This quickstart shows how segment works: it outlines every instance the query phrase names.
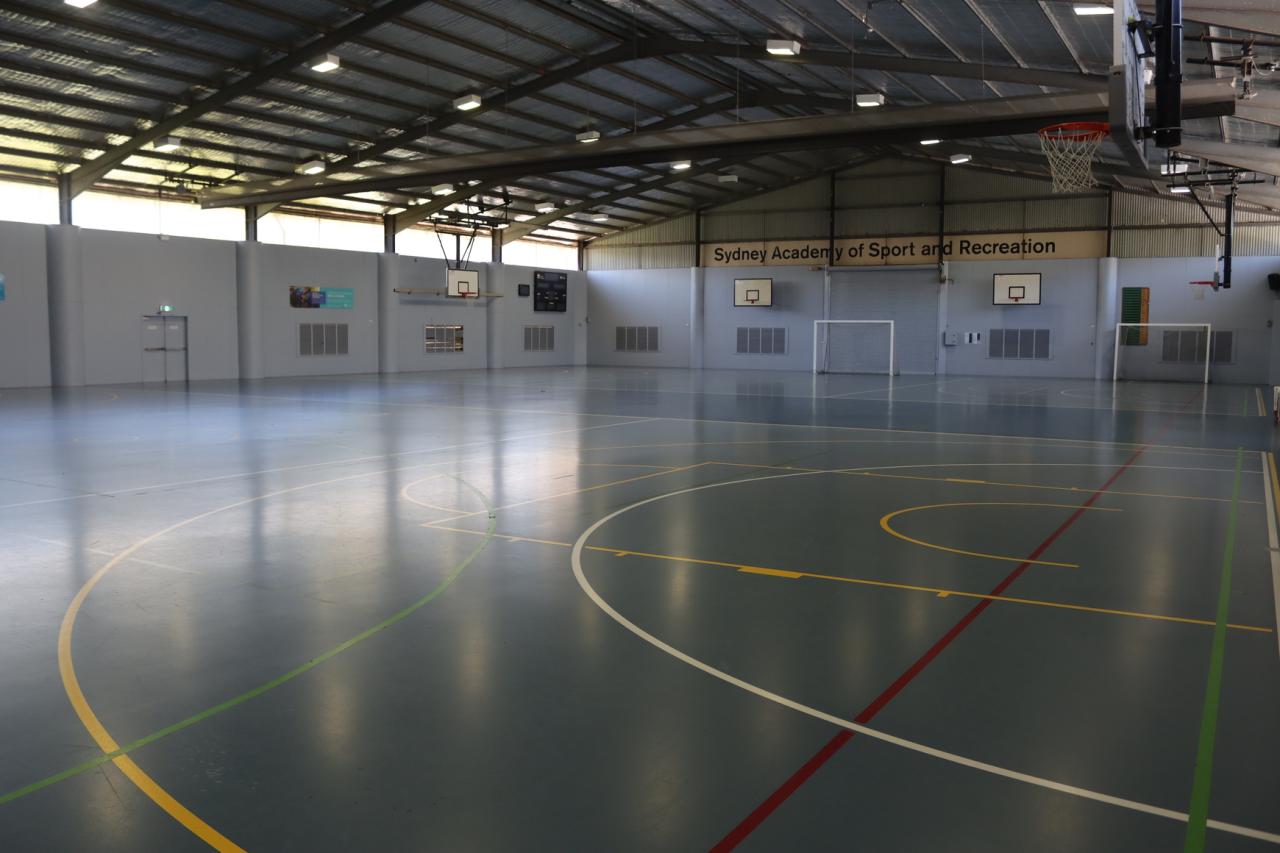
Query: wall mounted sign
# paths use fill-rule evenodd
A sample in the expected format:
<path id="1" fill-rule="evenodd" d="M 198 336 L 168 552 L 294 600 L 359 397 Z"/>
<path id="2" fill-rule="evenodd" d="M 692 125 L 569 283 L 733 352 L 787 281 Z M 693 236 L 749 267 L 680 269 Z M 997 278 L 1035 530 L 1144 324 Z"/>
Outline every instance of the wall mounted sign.
<path id="1" fill-rule="evenodd" d="M 927 264 L 945 260 L 961 261 L 1096 258 L 1106 255 L 1106 230 L 945 235 L 939 258 L 939 239 L 933 235 L 851 238 L 838 238 L 834 245 L 834 258 L 827 240 L 792 240 L 707 244 L 702 247 L 702 266 L 710 267 L 800 265 L 871 266 Z"/>
<path id="2" fill-rule="evenodd" d="M 0 302 L 4 301 L 6 296 L 5 285 L 5 276 L 2 274 L 0 274 Z"/>
<path id="3" fill-rule="evenodd" d="M 294 308 L 354 309 L 354 288 L 338 288 L 299 286 L 289 286 L 289 298 L 290 306 Z"/>
<path id="4" fill-rule="evenodd" d="M 567 273 L 535 271 L 534 275 L 533 290 L 534 304 L 532 309 L 536 312 L 567 312 Z"/>

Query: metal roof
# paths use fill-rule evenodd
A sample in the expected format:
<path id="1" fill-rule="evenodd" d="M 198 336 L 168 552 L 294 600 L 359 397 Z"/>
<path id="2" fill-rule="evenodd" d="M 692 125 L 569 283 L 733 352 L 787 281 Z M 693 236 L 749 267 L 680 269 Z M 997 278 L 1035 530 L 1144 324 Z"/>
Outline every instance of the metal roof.
<path id="1" fill-rule="evenodd" d="M 945 106 L 972 101 L 1061 95 L 1075 84 L 1096 91 L 1110 68 L 1111 20 L 1075 15 L 1066 0 L 346 0 L 101 0 L 81 10 L 57 0 L 0 0 L 0 172 L 48 178 L 68 173 L 77 191 L 92 185 L 183 193 L 294 177 L 301 162 L 325 159 L 330 175 L 434 159 L 502 161 L 501 152 L 563 146 L 590 129 L 610 140 L 656 129 L 701 128 L 850 113 L 855 93 L 881 92 L 892 107 Z M 560 170 L 484 177 L 437 200 L 418 179 L 306 202 L 309 209 L 396 215 L 398 228 L 441 210 L 454 220 L 529 220 L 537 237 L 578 241 L 722 203 L 765 187 L 782 186 L 871 155 L 941 156 L 900 141 L 879 139 L 845 147 L 725 153 L 698 158 L 687 174 L 672 174 L 667 162 L 555 163 Z M 1237 2 L 1187 0 L 1187 78 L 1231 77 L 1232 68 L 1213 64 L 1239 54 L 1242 46 L 1200 38 L 1252 40 L 1258 62 L 1279 60 L 1270 11 L 1241 14 Z M 1259 73 L 1251 83 L 1259 96 L 1230 117 L 1191 119 L 1186 124 L 1188 140 L 1275 148 L 1280 129 L 1280 76 Z M 964 146 L 995 164 L 1043 174 L 1034 135 L 1008 130 Z M 769 38 L 800 41 L 799 57 L 771 57 L 760 49 Z M 326 75 L 309 67 L 326 52 L 339 55 L 342 68 Z M 150 139 L 172 133 L 183 140 L 177 152 L 154 151 Z M 453 100 L 471 92 L 484 98 L 481 109 L 460 113 Z M 554 216 L 534 212 L 543 200 L 558 206 Z M 736 185 L 716 180 L 725 171 L 740 176 Z M 1104 159 L 1120 162 L 1118 151 L 1103 148 Z"/>

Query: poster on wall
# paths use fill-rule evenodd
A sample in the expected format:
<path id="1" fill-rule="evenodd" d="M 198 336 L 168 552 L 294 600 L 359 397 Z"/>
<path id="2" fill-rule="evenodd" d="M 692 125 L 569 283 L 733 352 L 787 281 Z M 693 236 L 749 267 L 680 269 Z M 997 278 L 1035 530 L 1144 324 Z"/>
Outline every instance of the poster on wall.
<path id="1" fill-rule="evenodd" d="M 4 274 L 0 273 L 0 302 L 6 301 L 5 300 L 6 293 L 5 288 L 5 278 Z"/>
<path id="2" fill-rule="evenodd" d="M 305 286 L 289 286 L 289 303 L 292 308 L 302 308 L 354 309 L 354 288 L 336 288 Z"/>

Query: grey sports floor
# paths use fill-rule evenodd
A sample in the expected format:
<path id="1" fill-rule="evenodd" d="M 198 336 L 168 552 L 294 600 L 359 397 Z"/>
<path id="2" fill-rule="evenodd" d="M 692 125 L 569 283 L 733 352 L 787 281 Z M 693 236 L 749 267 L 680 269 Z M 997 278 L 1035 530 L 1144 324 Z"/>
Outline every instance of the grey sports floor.
<path id="1" fill-rule="evenodd" d="M 919 377 L 836 377 L 725 371 L 543 369 L 0 393 L 0 851 L 109 851 L 706 850 L 720 843 L 756 850 L 977 851 L 1165 851 L 1182 849 L 1195 804 L 1208 802 L 1208 851 L 1280 850 L 1280 657 L 1268 473 L 1275 432 L 1261 388 Z"/>

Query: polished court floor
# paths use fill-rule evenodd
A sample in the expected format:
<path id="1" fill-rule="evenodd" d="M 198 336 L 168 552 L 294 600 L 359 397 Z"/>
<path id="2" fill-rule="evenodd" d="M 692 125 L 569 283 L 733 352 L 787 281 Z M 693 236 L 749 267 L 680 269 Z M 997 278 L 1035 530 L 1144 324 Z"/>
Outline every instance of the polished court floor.
<path id="1" fill-rule="evenodd" d="M 1280 659 L 1270 403 L 1256 387 L 1024 380 L 590 368 L 456 373 L 0 392 L 0 851 L 639 850 L 1102 851 L 1280 850 Z"/>

